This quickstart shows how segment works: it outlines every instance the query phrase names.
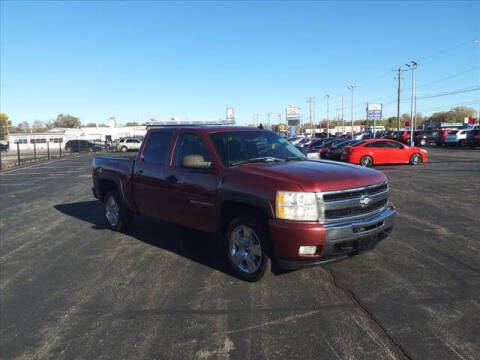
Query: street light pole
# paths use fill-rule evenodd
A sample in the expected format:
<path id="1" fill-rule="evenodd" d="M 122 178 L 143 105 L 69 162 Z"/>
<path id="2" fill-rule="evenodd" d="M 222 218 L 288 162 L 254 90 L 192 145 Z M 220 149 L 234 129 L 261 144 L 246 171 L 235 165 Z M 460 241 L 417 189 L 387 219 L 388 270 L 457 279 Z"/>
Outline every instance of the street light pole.
<path id="1" fill-rule="evenodd" d="M 412 83 L 411 104 L 411 109 L 410 130 L 410 146 L 414 146 L 413 132 L 416 124 L 416 99 L 415 78 L 415 69 L 417 68 L 418 64 L 417 62 L 413 61 L 410 62 L 412 63 L 406 65 L 412 72 Z"/>
<path id="2" fill-rule="evenodd" d="M 354 90 L 355 86 L 354 85 L 350 85 L 347 87 L 350 91 L 351 89 L 351 137 L 353 141 L 354 134 L 353 130 L 354 122 L 353 110 L 354 98 Z"/>
<path id="3" fill-rule="evenodd" d="M 330 96 L 328 94 L 324 97 L 326 98 L 327 106 L 327 113 L 326 117 L 327 127 L 327 138 L 329 138 L 330 131 L 329 124 L 329 100 Z"/>
<path id="4" fill-rule="evenodd" d="M 312 115 L 312 103 L 314 103 L 315 99 L 314 97 L 307 97 L 307 98 L 306 102 L 309 103 L 309 113 L 310 127 L 312 134 L 313 132 Z"/>

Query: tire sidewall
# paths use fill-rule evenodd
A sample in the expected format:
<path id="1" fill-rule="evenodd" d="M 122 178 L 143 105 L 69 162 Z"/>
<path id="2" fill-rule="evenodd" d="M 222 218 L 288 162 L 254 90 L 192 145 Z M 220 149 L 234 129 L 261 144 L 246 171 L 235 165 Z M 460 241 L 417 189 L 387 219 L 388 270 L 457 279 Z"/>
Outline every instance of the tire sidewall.
<path id="1" fill-rule="evenodd" d="M 103 203 L 104 213 L 105 220 L 109 229 L 116 231 L 122 232 L 126 231 L 130 224 L 133 218 L 133 214 L 131 212 L 126 206 L 121 199 L 117 191 L 110 191 L 105 195 Z M 119 219 L 116 226 L 112 226 L 109 222 L 106 217 L 106 212 L 105 205 L 110 197 L 113 197 L 119 208 Z"/>
<path id="2" fill-rule="evenodd" d="M 123 146 L 121 149 L 122 152 L 127 152 L 128 151 L 127 147 Z"/>
<path id="3" fill-rule="evenodd" d="M 226 263 L 231 271 L 239 278 L 250 282 L 254 282 L 260 280 L 264 276 L 266 272 L 271 270 L 271 264 L 270 239 L 265 225 L 255 218 L 251 216 L 240 216 L 231 221 L 225 230 L 223 239 L 224 253 Z M 233 230 L 240 225 L 245 225 L 253 229 L 258 237 L 262 250 L 262 261 L 257 271 L 252 274 L 247 274 L 238 269 L 236 265 L 231 262 L 229 253 L 230 249 L 229 250 L 230 237 Z"/>

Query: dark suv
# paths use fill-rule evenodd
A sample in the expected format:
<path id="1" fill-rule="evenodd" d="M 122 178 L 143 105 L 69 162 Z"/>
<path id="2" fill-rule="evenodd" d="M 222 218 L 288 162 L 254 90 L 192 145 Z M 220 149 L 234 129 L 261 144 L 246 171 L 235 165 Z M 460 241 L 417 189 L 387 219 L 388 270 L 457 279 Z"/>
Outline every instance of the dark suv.
<path id="1" fill-rule="evenodd" d="M 90 141 L 86 140 L 70 140 L 66 142 L 65 146 L 65 150 L 68 152 L 94 152 L 99 151 L 103 148 L 102 147 Z"/>
<path id="2" fill-rule="evenodd" d="M 480 129 L 476 129 L 471 131 L 467 132 L 466 145 L 472 148 L 480 146 Z"/>

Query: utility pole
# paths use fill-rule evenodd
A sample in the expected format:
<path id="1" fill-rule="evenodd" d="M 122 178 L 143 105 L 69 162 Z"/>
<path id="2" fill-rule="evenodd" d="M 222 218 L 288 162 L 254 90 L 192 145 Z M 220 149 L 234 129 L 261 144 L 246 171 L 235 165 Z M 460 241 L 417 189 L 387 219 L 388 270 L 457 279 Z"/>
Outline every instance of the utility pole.
<path id="1" fill-rule="evenodd" d="M 343 127 L 343 132 L 345 135 L 345 125 L 344 110 L 344 96 L 342 96 L 342 110 L 341 114 Z"/>
<path id="2" fill-rule="evenodd" d="M 271 120 L 270 122 L 271 113 L 267 113 L 268 124 L 268 128 L 271 129 Z"/>
<path id="3" fill-rule="evenodd" d="M 350 91 L 351 89 L 351 137 L 353 141 L 354 133 L 353 129 L 354 123 L 353 109 L 354 99 L 354 90 L 355 86 L 354 85 L 350 85 L 347 87 Z"/>
<path id="4" fill-rule="evenodd" d="M 401 85 L 401 74 L 402 70 L 400 67 L 394 71 L 398 71 L 397 79 L 398 81 L 397 100 L 397 131 L 399 131 L 400 127 L 400 109 Z"/>
<path id="5" fill-rule="evenodd" d="M 307 97 L 306 103 L 307 102 L 309 105 L 309 112 L 310 128 L 313 134 L 312 112 L 312 103 L 314 103 L 315 99 L 315 97 Z"/>
<path id="6" fill-rule="evenodd" d="M 415 78 L 415 69 L 417 68 L 418 64 L 417 62 L 413 61 L 410 62 L 412 63 L 406 65 L 412 72 L 412 83 L 411 104 L 411 109 L 410 130 L 410 146 L 414 146 L 413 132 L 415 127 L 414 122 L 416 125 L 416 99 Z"/>
<path id="7" fill-rule="evenodd" d="M 316 102 L 314 99 L 313 104 L 313 123 L 312 121 L 313 129 L 314 127 L 315 129 L 316 116 Z M 314 128 L 314 133 L 313 136 L 315 136 L 316 132 L 315 130 Z"/>
<path id="8" fill-rule="evenodd" d="M 327 108 L 326 123 L 327 121 L 327 137 L 328 139 L 330 134 L 329 121 L 329 100 L 330 96 L 328 94 L 324 97 L 326 98 Z"/>
<path id="9" fill-rule="evenodd" d="M 256 113 L 255 116 L 255 126 L 258 127 L 259 123 L 259 113 Z"/>

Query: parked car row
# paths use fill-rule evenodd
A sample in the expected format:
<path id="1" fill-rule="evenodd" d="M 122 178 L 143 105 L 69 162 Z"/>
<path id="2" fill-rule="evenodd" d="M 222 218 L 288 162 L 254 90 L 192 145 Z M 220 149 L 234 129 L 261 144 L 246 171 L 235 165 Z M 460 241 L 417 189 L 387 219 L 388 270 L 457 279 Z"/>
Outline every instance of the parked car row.
<path id="1" fill-rule="evenodd" d="M 296 146 L 306 154 L 308 158 L 315 159 L 324 159 L 348 162 L 368 167 L 379 164 L 406 164 L 417 165 L 427 161 L 428 157 L 427 151 L 418 147 L 409 146 L 400 141 L 389 139 L 378 138 L 371 136 L 366 136 L 363 140 L 361 135 L 356 138 L 355 133 L 353 138 L 345 136 L 325 138 L 305 139 L 298 141 Z"/>

